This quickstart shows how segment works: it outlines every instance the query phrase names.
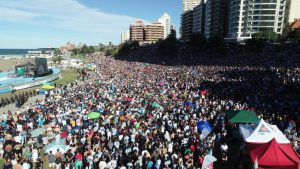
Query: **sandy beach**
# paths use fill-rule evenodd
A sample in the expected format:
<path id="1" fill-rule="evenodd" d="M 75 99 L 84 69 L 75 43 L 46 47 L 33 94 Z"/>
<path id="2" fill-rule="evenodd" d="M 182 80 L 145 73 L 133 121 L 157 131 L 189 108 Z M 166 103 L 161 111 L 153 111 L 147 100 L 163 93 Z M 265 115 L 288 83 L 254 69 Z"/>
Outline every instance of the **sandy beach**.
<path id="1" fill-rule="evenodd" d="M 5 59 L 1 58 L 0 61 L 0 71 L 2 71 L 13 70 L 15 65 L 19 64 L 23 64 L 28 62 L 29 61 L 33 59 L 31 58 L 25 58 L 15 59 L 17 58 L 9 59 Z"/>

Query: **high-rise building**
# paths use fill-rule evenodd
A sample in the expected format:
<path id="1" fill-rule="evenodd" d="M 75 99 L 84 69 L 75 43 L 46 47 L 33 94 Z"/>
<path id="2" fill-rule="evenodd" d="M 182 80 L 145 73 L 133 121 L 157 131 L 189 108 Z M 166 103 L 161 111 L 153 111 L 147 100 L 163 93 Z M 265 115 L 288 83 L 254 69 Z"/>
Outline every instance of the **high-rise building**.
<path id="1" fill-rule="evenodd" d="M 193 8 L 200 4 L 201 0 L 183 0 L 182 9 L 183 7 L 183 13 L 187 12 L 188 11 L 193 10 Z"/>
<path id="2" fill-rule="evenodd" d="M 148 43 L 154 43 L 161 39 L 164 39 L 164 27 L 160 22 L 157 22 L 153 23 L 145 25 L 145 42 Z"/>
<path id="3" fill-rule="evenodd" d="M 130 27 L 130 40 L 133 41 L 143 42 L 144 40 L 144 36 L 145 36 L 144 32 L 145 26 L 142 21 L 136 21 L 136 23 L 135 24 L 131 24 Z"/>
<path id="4" fill-rule="evenodd" d="M 169 14 L 168 13 L 164 13 L 163 16 L 162 16 L 158 19 L 158 23 L 159 21 L 164 27 L 164 38 L 166 38 L 170 35 L 171 31 L 171 18 Z"/>
<path id="5" fill-rule="evenodd" d="M 184 42 L 189 42 L 192 34 L 193 32 L 193 11 L 191 10 L 189 11 L 188 11 L 182 14 L 181 19 L 181 40 Z"/>
<path id="6" fill-rule="evenodd" d="M 208 0 L 206 1 L 205 10 L 205 21 L 204 34 L 207 39 L 211 38 L 212 37 L 217 36 L 224 37 L 222 36 L 226 35 L 227 25 L 227 1 L 225 0 Z M 234 0 L 232 1 L 236 1 L 238 0 Z"/>
<path id="7" fill-rule="evenodd" d="M 286 8 L 285 19 L 286 17 L 285 21 L 286 19 L 285 23 L 289 25 L 294 22 L 298 19 L 300 19 L 300 11 L 299 13 L 300 5 L 300 0 L 286 0 Z"/>
<path id="8" fill-rule="evenodd" d="M 286 0 L 250 0 L 244 1 L 246 0 L 230 0 L 228 31 L 227 38 L 232 39 L 242 40 L 251 38 L 253 33 L 264 31 L 270 31 L 275 32 L 278 34 L 282 34 L 284 25 L 284 19 L 286 3 Z"/>
<path id="9" fill-rule="evenodd" d="M 193 9 L 193 33 L 204 33 L 205 14 L 205 10 L 206 0 L 202 0 L 200 4 Z"/>
<path id="10" fill-rule="evenodd" d="M 130 31 L 125 31 L 127 32 L 122 32 L 121 37 L 121 43 L 123 43 L 129 40 L 130 40 Z"/>

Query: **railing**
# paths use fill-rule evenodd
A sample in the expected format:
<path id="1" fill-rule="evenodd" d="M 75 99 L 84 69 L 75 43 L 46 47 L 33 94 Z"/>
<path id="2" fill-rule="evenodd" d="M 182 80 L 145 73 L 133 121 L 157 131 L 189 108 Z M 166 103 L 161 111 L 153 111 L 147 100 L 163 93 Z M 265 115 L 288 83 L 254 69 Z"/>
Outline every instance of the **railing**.
<path id="1" fill-rule="evenodd" d="M 18 83 L 20 84 L 13 85 L 13 87 L 15 90 L 19 90 L 32 87 L 40 85 L 46 82 L 52 81 L 57 79 L 60 78 L 61 74 L 60 71 L 59 73 L 50 75 L 47 76 L 42 78 L 37 78 L 39 79 L 30 82 Z M 12 86 L 3 86 L 1 87 L 0 85 L 0 94 L 10 92 L 12 91 Z"/>

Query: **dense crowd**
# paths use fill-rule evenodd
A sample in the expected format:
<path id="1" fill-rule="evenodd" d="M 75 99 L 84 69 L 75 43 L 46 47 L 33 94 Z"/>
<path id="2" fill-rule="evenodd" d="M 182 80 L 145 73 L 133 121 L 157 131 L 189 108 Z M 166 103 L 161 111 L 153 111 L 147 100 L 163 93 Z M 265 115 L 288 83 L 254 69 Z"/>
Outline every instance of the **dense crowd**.
<path id="1" fill-rule="evenodd" d="M 97 65 L 97 69 L 82 80 L 67 87 L 57 86 L 47 93 L 44 100 L 37 100 L 35 104 L 29 104 L 24 106 L 16 112 L 0 112 L 1 125 L 0 136 L 0 158 L 4 159 L 4 169 L 14 168 L 19 169 L 39 168 L 47 164 L 51 168 L 89 168 L 110 168 L 140 168 L 147 169 L 174 168 L 178 169 L 189 168 L 201 168 L 205 154 L 213 154 L 217 159 L 216 168 L 252 168 L 251 164 L 247 158 L 239 137 L 233 137 L 237 129 L 236 125 L 228 124 L 224 112 L 228 110 L 239 110 L 243 109 L 255 111 L 262 118 L 272 124 L 276 124 L 292 142 L 294 148 L 299 152 L 300 146 L 298 142 L 300 134 L 300 96 L 299 91 L 300 80 L 298 67 L 278 66 L 272 66 L 273 59 L 265 60 L 265 66 L 245 66 L 249 60 L 239 60 L 235 67 L 223 65 L 221 59 L 219 65 L 206 65 L 190 67 L 182 66 L 164 66 L 114 60 L 108 57 L 94 56 L 94 60 Z M 197 122 L 202 120 L 208 121 L 213 127 L 213 131 L 207 138 L 202 139 L 197 129 Z M 54 143 L 59 144 L 62 140 L 66 147 L 48 150 L 47 145 Z M 91 112 L 99 112 L 100 118 L 91 119 L 87 116 Z M 37 135 L 32 132 L 44 127 L 45 131 Z"/>

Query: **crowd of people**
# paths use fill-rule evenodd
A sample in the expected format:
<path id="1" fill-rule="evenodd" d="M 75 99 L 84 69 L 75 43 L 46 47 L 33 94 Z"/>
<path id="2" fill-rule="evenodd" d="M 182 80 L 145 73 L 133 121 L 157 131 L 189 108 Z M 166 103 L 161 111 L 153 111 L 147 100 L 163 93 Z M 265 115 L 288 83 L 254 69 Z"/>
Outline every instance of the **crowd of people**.
<path id="1" fill-rule="evenodd" d="M 97 169 L 132 168 L 154 169 L 169 168 L 179 169 L 190 168 L 201 168 L 205 155 L 212 154 L 217 158 L 216 168 L 236 168 L 247 169 L 252 167 L 239 137 L 233 137 L 238 126 L 227 123 L 225 110 L 251 110 L 266 121 L 279 127 L 291 141 L 296 151 L 300 151 L 299 139 L 300 133 L 300 96 L 299 92 L 300 80 L 299 76 L 300 70 L 296 67 L 272 66 L 273 59 L 266 60 L 263 66 L 247 66 L 247 60 L 238 60 L 236 66 L 225 66 L 220 59 L 220 65 L 202 65 L 190 67 L 182 66 L 164 66 L 114 60 L 113 58 L 95 55 L 93 58 L 97 68 L 82 80 L 67 87 L 57 86 L 46 95 L 44 99 L 38 100 L 33 104 L 26 104 L 16 112 L 0 112 L 1 127 L 0 132 L 0 158 L 4 160 L 3 169 L 25 169 L 46 167 L 53 168 Z M 197 128 L 197 122 L 204 120 L 213 125 L 213 131 L 205 139 L 201 138 Z M 92 118 L 88 115 L 92 112 L 96 112 L 101 116 Z M 63 148 L 59 147 L 62 143 Z"/>

